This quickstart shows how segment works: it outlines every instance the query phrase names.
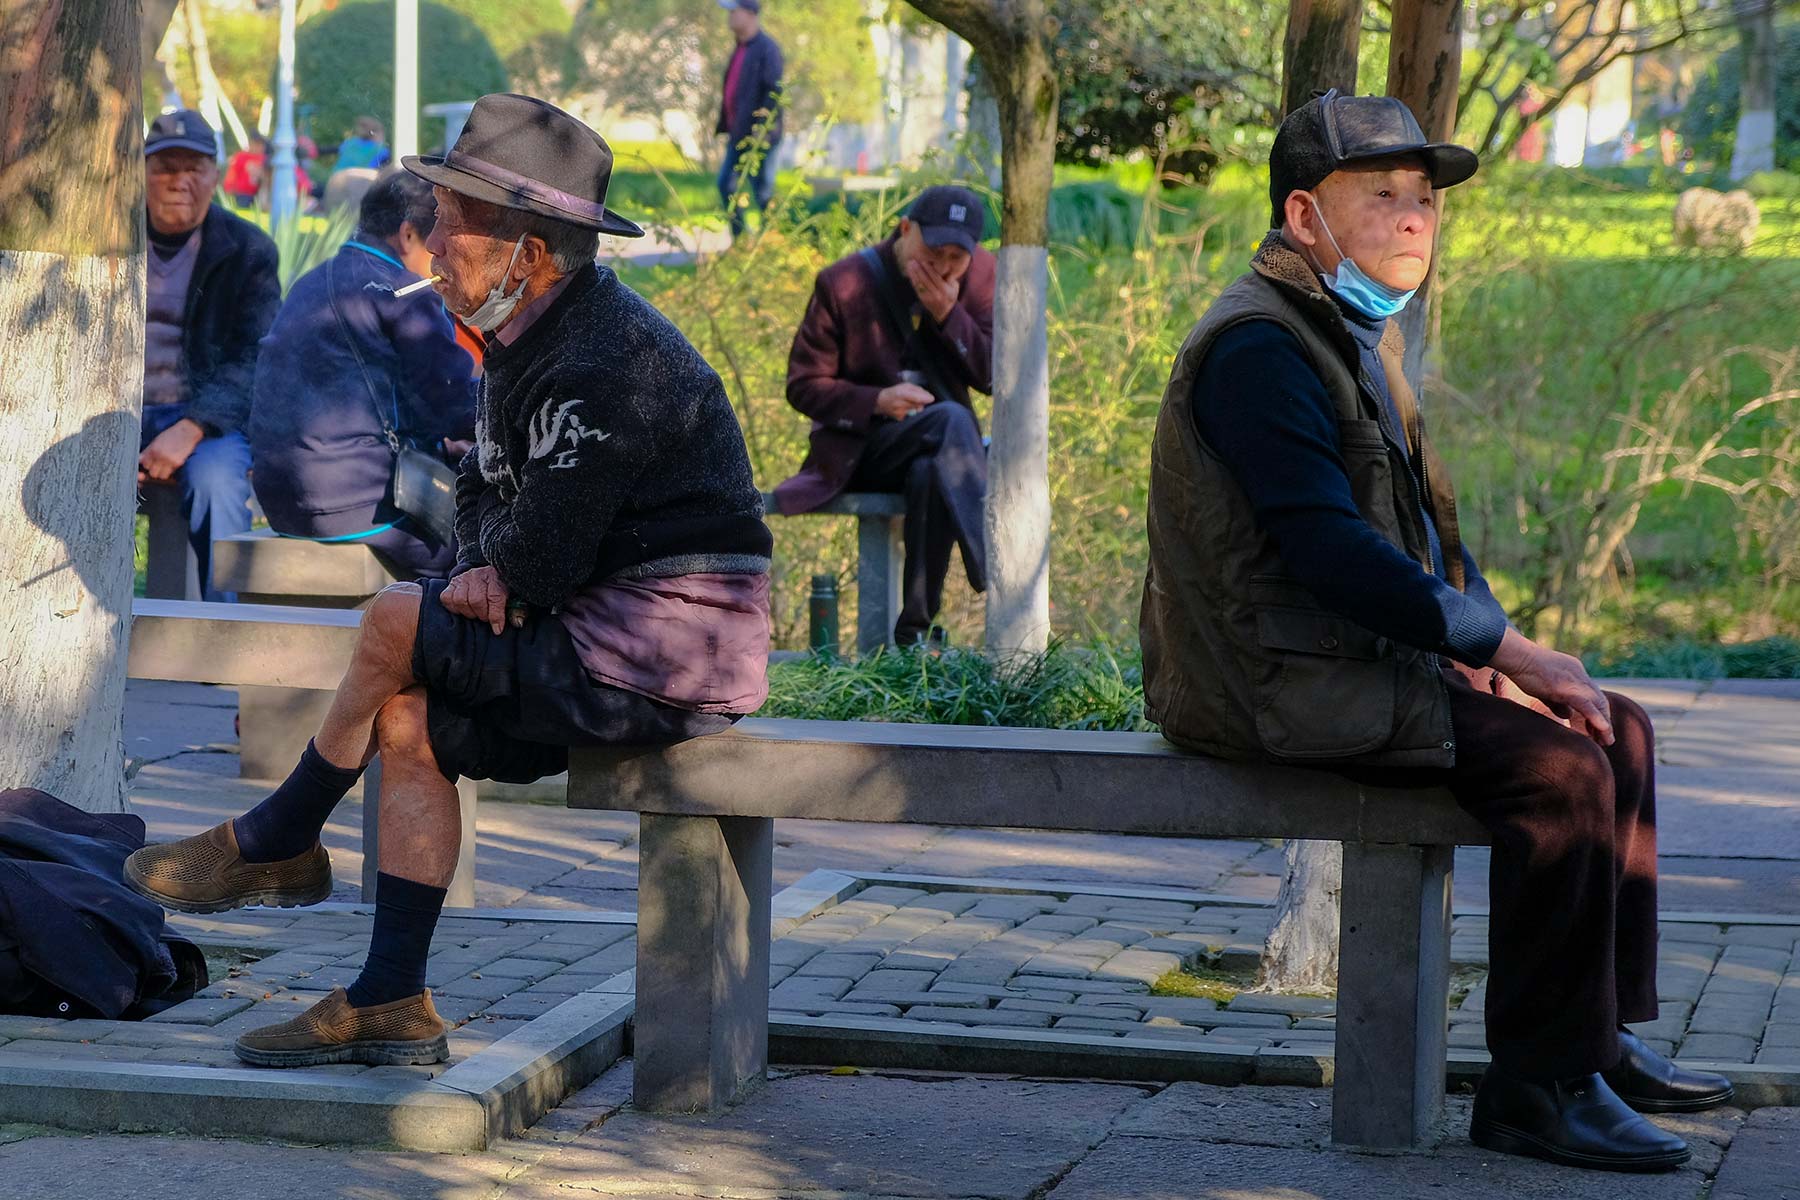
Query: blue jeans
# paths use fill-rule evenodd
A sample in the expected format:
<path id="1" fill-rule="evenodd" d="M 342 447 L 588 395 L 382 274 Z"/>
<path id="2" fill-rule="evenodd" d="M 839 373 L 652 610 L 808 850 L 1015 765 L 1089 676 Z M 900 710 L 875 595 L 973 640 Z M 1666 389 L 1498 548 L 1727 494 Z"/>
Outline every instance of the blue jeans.
<path id="1" fill-rule="evenodd" d="M 202 439 L 175 478 L 181 490 L 181 509 L 188 522 L 189 539 L 196 557 L 202 595 L 207 601 L 234 601 L 236 595 L 213 590 L 210 578 L 210 549 L 212 540 L 250 531 L 251 449 L 243 434 L 235 431 Z M 141 427 L 140 450 L 186 415 L 184 405 L 145 405 Z"/>
<path id="2" fill-rule="evenodd" d="M 740 179 L 740 161 L 749 151 L 734 144 L 728 147 L 718 179 L 718 187 L 722 200 L 726 207 L 733 238 L 743 233 L 745 225 L 744 209 L 735 202 L 740 190 L 747 187 L 758 211 L 766 210 L 773 196 L 774 182 L 774 162 L 777 146 L 772 144 L 762 151 L 760 162 L 752 174 L 744 164 L 744 177 Z"/>

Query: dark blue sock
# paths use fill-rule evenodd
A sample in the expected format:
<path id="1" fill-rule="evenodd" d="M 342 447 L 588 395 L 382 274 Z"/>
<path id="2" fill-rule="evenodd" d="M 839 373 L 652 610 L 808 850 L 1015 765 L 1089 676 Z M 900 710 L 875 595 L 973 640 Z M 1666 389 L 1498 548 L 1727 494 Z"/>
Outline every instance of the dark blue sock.
<path id="1" fill-rule="evenodd" d="M 316 843 L 330 814 L 360 777 L 363 769 L 338 768 L 322 757 L 311 740 L 291 775 L 264 801 L 232 822 L 241 855 L 248 861 L 260 863 L 276 862 L 302 855 Z"/>
<path id="2" fill-rule="evenodd" d="M 370 950 L 361 973 L 347 991 L 350 1005 L 359 1008 L 385 1004 L 422 993 L 431 939 L 448 890 L 380 872 L 377 877 L 376 910 Z"/>

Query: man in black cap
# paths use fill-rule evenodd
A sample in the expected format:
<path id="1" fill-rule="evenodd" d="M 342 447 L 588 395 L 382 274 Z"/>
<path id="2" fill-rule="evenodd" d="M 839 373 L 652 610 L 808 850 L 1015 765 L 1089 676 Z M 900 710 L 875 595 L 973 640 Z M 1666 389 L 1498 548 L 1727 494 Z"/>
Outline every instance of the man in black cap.
<path id="1" fill-rule="evenodd" d="M 927 639 L 939 610 L 952 547 L 960 544 L 967 578 L 977 592 L 985 590 L 984 506 L 987 475 L 985 450 L 969 390 L 991 393 L 995 258 L 979 244 L 985 229 L 985 207 L 974 191 L 958 186 L 935 186 L 922 191 L 892 236 L 823 270 L 790 351 L 787 396 L 791 405 L 812 419 L 809 454 L 800 472 L 775 489 L 776 509 L 786 515 L 813 511 L 844 491 L 899 492 L 906 496 L 903 603 L 893 636 L 902 645 Z"/>
<path id="2" fill-rule="evenodd" d="M 1396 315 L 1428 275 L 1437 221 L 1435 190 L 1468 180 L 1478 163 L 1466 148 L 1429 142 L 1401 101 L 1328 92 L 1298 109 L 1281 125 L 1270 160 L 1273 229 L 1242 276 L 1221 294 L 1179 351 L 1154 437 L 1148 514 L 1150 561 L 1141 624 L 1147 709 L 1171 741 L 1218 756 L 1332 768 L 1373 783 L 1444 786 L 1492 834 L 1490 964 L 1485 1013 L 1492 1064 L 1476 1097 L 1471 1135 L 1482 1147 L 1591 1168 L 1668 1170 L 1688 1160 L 1687 1146 L 1637 1113 L 1700 1110 L 1731 1099 L 1724 1077 L 1676 1068 L 1624 1027 L 1656 1018 L 1656 872 L 1653 733 L 1645 711 L 1626 697 L 1600 692 L 1576 659 L 1535 644 L 1512 627 L 1460 537 L 1453 491 L 1402 371 Z"/>
<path id="3" fill-rule="evenodd" d="M 745 230 L 745 190 L 759 212 L 766 212 L 773 195 L 775 155 L 783 133 L 782 93 L 783 55 L 777 43 L 760 25 L 761 0 L 718 0 L 736 42 L 725 70 L 716 133 L 727 135 L 727 144 L 718 182 L 734 239 Z"/>
<path id="4" fill-rule="evenodd" d="M 204 596 L 209 600 L 230 599 L 210 586 L 210 555 L 212 540 L 248 531 L 251 454 L 242 430 L 250 411 L 258 343 L 272 323 L 280 302 L 276 247 L 265 233 L 212 201 L 219 179 L 215 133 L 198 113 L 182 110 L 158 115 L 146 134 L 148 256 L 145 371 L 138 480 L 140 485 L 179 486 Z"/>
<path id="5" fill-rule="evenodd" d="M 459 563 L 451 579 L 390 586 L 373 600 L 330 713 L 290 777 L 258 807 L 199 836 L 141 851 L 127 861 L 126 880 L 141 893 L 184 912 L 318 903 L 332 891 L 331 865 L 318 837 L 327 817 L 377 751 L 383 759 L 381 856 L 372 944 L 360 976 L 291 1022 L 244 1034 L 235 1047 L 243 1060 L 260 1066 L 443 1062 L 446 1031 L 423 984 L 426 956 L 459 852 L 458 776 L 525 782 L 565 770 L 571 745 L 666 743 L 724 730 L 767 694 L 769 537 L 740 429 L 718 377 L 670 322 L 595 261 L 598 234 L 640 236 L 639 228 L 605 207 L 613 155 L 600 135 L 546 102 L 518 95 L 488 95 L 476 103 L 454 148 L 444 157 L 406 157 L 404 167 L 435 185 L 438 217 L 426 241 L 439 291 L 450 309 L 488 335 L 474 449 L 463 461 L 456 490 Z"/>

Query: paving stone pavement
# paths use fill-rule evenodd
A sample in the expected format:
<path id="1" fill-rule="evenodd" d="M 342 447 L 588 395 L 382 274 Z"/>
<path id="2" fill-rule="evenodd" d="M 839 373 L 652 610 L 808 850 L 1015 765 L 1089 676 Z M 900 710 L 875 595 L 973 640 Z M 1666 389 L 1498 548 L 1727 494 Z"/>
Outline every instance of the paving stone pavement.
<path id="1" fill-rule="evenodd" d="M 210 962 L 221 961 L 220 947 L 231 947 L 234 964 L 196 997 L 143 1021 L 65 1020 L 0 1014 L 0 1066 L 21 1058 L 55 1058 L 63 1066 L 89 1061 L 161 1063 L 214 1068 L 242 1068 L 231 1047 L 241 1033 L 289 1019 L 355 978 L 369 946 L 370 916 L 343 911 L 255 909 L 216 916 L 170 915 L 171 928 L 208 948 Z M 436 930 L 426 976 L 440 1014 L 449 1025 L 449 1062 L 431 1066 L 371 1068 L 350 1063 L 308 1069 L 305 1074 L 358 1075 L 374 1071 L 433 1078 L 581 991 L 600 987 L 635 964 L 634 926 L 572 921 L 519 921 L 449 917 Z M 1 1181 L 0 1200 L 11 1200 Z"/>
<path id="2" fill-rule="evenodd" d="M 304 1146 L 129 1136 L 67 1137 L 28 1127 L 0 1127 L 0 1195 L 65 1200 L 108 1195 L 95 1181 L 113 1180 L 136 1200 L 287 1200 L 296 1194 L 353 1200 L 672 1200 L 706 1196 L 751 1200 L 870 1200 L 908 1198 L 999 1200 L 1410 1200 L 1452 1195 L 1469 1200 L 1704 1200 L 1800 1200 L 1793 1164 L 1800 1149 L 1800 1109 L 1731 1110 L 1655 1120 L 1686 1138 L 1696 1153 L 1690 1166 L 1664 1175 L 1626 1177 L 1489 1154 L 1466 1142 L 1467 1097 L 1452 1097 L 1439 1142 L 1420 1153 L 1366 1154 L 1331 1148 L 1329 1094 L 1294 1088 L 1128 1085 L 928 1074 L 783 1072 L 745 1104 L 717 1117 L 652 1118 L 630 1112 L 628 1060 L 563 1105 L 524 1138 L 467 1156 L 369 1152 L 348 1154 Z"/>

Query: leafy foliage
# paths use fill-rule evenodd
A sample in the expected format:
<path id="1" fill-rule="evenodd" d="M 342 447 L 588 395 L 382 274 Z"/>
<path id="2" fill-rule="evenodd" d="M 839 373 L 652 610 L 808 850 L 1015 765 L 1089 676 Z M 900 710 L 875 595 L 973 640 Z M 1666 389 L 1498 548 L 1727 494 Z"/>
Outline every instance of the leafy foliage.
<path id="1" fill-rule="evenodd" d="M 1745 55 L 1740 41 L 1723 50 L 1698 80 L 1681 116 L 1680 133 L 1700 157 L 1723 162 L 1730 159 L 1740 112 L 1740 95 Z M 1800 23 L 1791 23 L 1777 29 L 1775 97 L 1776 117 L 1776 162 L 1785 169 L 1800 170 Z"/>
<path id="2" fill-rule="evenodd" d="M 1052 8 L 1061 25 L 1053 47 L 1061 86 L 1057 157 L 1066 162 L 1103 162 L 1143 151 L 1158 156 L 1177 150 L 1176 171 L 1204 179 L 1218 158 L 1217 131 L 1246 123 L 1273 124 L 1279 101 L 1279 55 L 1284 14 L 1282 6 L 1237 2 L 1196 5 L 1184 0 L 1055 0 Z"/>
<path id="3" fill-rule="evenodd" d="M 334 144 L 347 135 L 356 116 L 374 115 L 393 129 L 395 5 L 392 0 L 358 0 L 321 13 L 301 25 L 296 34 L 296 88 L 301 101 L 313 107 L 311 134 L 322 147 Z M 493 43 L 472 19 L 439 0 L 424 0 L 419 6 L 419 96 L 421 108 L 435 103 L 473 100 L 484 94 L 508 89 L 511 79 Z M 430 147 L 442 139 L 442 121 L 428 118 L 421 121 L 421 145 Z"/>

